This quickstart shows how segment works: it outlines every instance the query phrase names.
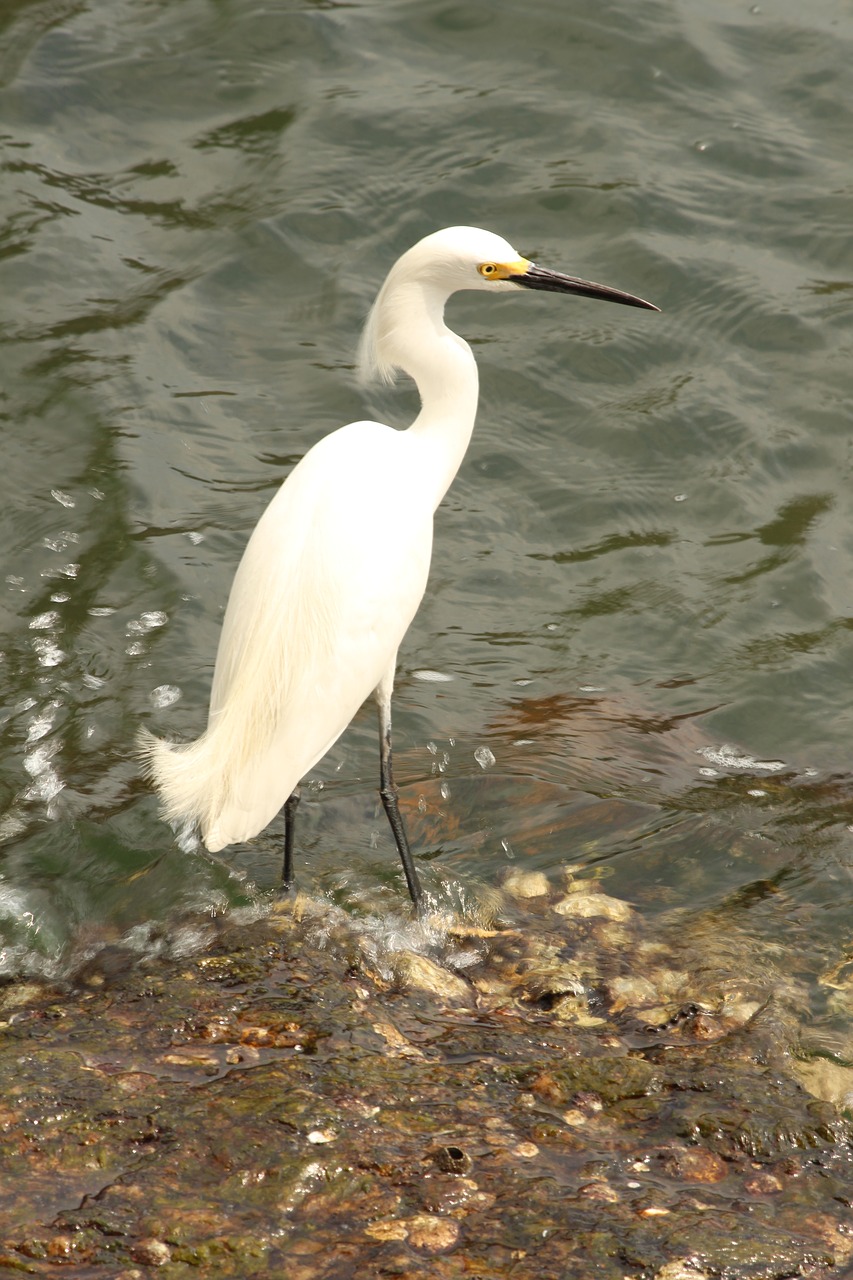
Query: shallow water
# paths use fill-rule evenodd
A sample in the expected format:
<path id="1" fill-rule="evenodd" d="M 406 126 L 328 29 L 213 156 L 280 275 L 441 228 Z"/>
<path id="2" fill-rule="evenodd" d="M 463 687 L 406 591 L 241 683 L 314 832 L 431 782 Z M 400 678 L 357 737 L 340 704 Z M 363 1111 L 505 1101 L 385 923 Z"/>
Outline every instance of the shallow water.
<path id="1" fill-rule="evenodd" d="M 175 846 L 133 759 L 137 725 L 184 737 L 202 728 L 222 606 L 247 533 L 291 465 L 328 429 L 366 413 L 404 426 L 416 402 L 410 389 L 362 392 L 351 369 L 361 320 L 388 266 L 413 240 L 442 224 L 488 225 L 539 261 L 642 294 L 664 308 L 660 316 L 551 296 L 452 301 L 451 322 L 475 344 L 483 385 L 478 427 L 466 462 L 438 517 L 432 584 L 401 653 L 395 716 L 397 771 L 428 886 L 440 897 L 454 881 L 473 894 L 509 865 L 597 867 L 646 913 L 686 909 L 785 949 L 808 984 L 822 1035 L 846 1038 L 846 1021 L 824 1011 L 819 975 L 839 962 L 849 939 L 851 784 L 851 346 L 853 311 L 852 17 L 844 4 L 728 3 L 389 3 L 366 5 L 45 1 L 7 6 L 0 20 L 0 225 L 3 391 L 2 831 L 2 970 L 60 971 L 104 937 L 140 937 L 177 913 L 217 911 L 274 886 L 281 854 L 277 826 L 230 858 L 245 879 Z M 304 806 L 299 877 L 306 889 L 352 896 L 399 872 L 377 797 L 373 714 L 368 707 L 317 771 Z"/>

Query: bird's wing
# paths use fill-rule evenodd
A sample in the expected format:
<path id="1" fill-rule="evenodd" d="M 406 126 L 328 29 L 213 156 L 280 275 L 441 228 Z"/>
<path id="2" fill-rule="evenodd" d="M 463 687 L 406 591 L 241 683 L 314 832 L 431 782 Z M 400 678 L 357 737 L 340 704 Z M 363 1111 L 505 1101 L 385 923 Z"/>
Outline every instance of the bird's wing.
<path id="1" fill-rule="evenodd" d="M 429 501 L 419 503 L 406 470 L 405 436 L 376 424 L 358 422 L 327 437 L 304 458 L 261 517 L 237 571 L 227 609 L 217 658 L 208 731 L 210 788 L 219 801 L 201 821 L 206 843 L 213 850 L 255 834 L 269 822 L 305 773 L 326 753 L 388 670 L 424 593 L 431 555 L 432 513 Z"/>

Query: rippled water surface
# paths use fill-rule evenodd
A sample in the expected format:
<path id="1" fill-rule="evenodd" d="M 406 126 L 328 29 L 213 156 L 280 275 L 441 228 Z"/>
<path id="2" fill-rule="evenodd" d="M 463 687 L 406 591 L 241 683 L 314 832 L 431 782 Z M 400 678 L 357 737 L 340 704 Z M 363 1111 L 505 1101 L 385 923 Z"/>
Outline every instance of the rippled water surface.
<path id="1" fill-rule="evenodd" d="M 663 307 L 661 316 L 551 295 L 453 299 L 450 321 L 475 344 L 483 384 L 477 431 L 463 468 L 439 514 L 431 587 L 401 653 L 395 721 L 398 777 L 427 883 L 435 893 L 475 892 L 513 862 L 555 873 L 566 860 L 607 874 L 608 888 L 648 911 L 707 912 L 726 928 L 783 944 L 819 999 L 818 975 L 843 959 L 850 934 L 853 520 L 851 419 L 853 304 L 853 18 L 841 0 L 753 5 L 725 0 L 497 3 L 397 0 L 360 4 L 105 0 L 18 0 L 0 14 L 0 313 L 2 317 L 2 759 L 1 968 L 55 971 L 103 937 L 146 938 L 175 912 L 216 909 L 274 886 L 281 855 L 277 824 L 230 859 L 244 879 L 177 847 L 140 775 L 132 747 L 139 723 L 180 738 L 202 729 L 221 615 L 233 571 L 254 521 L 295 461 L 328 429 L 367 414 L 404 426 L 415 410 L 411 388 L 362 391 L 351 367 L 361 322 L 386 269 L 412 241 L 443 224 L 486 225 L 541 262 L 639 293 Z M 375 789 L 374 714 L 367 708 L 317 771 L 304 804 L 299 878 L 312 892 L 353 892 L 399 873 Z"/>

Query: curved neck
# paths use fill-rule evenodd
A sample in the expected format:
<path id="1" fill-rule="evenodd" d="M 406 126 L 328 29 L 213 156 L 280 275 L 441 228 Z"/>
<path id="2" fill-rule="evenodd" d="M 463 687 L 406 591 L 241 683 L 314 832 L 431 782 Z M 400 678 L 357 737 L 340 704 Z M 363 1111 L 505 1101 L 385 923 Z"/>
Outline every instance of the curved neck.
<path id="1" fill-rule="evenodd" d="M 422 479 L 430 478 L 435 508 L 441 501 L 459 469 L 472 435 L 478 402 L 478 374 L 476 362 L 467 343 L 445 325 L 443 315 L 446 298 L 444 293 L 420 282 L 400 287 L 395 293 L 394 305 L 406 319 L 395 331 L 395 363 L 414 379 L 421 399 L 421 411 L 406 433 L 418 447 Z"/>

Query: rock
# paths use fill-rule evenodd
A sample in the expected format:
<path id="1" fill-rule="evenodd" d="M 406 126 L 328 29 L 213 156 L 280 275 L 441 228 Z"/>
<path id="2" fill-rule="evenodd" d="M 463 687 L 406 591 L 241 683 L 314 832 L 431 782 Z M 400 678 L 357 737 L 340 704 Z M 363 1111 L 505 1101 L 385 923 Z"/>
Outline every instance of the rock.
<path id="1" fill-rule="evenodd" d="M 410 952 L 402 952 L 394 957 L 395 976 L 408 989 L 419 989 L 437 997 L 449 1006 L 474 1006 L 474 994 L 469 983 L 426 957 Z"/>
<path id="2" fill-rule="evenodd" d="M 561 915 L 586 918 L 599 916 L 621 923 L 629 922 L 634 916 L 633 908 L 624 901 L 579 885 L 577 891 L 572 891 L 553 905 L 553 910 Z"/>
<path id="3" fill-rule="evenodd" d="M 405 1221 L 408 1231 L 408 1242 L 411 1247 L 430 1254 L 436 1254 L 450 1249 L 458 1242 L 461 1227 L 457 1221 L 428 1214 L 420 1214 Z"/>
<path id="4" fill-rule="evenodd" d="M 501 886 L 508 895 L 517 899 L 527 899 L 547 895 L 550 890 L 550 885 L 547 877 L 541 872 L 526 871 L 519 869 L 513 869 L 504 878 Z"/>

